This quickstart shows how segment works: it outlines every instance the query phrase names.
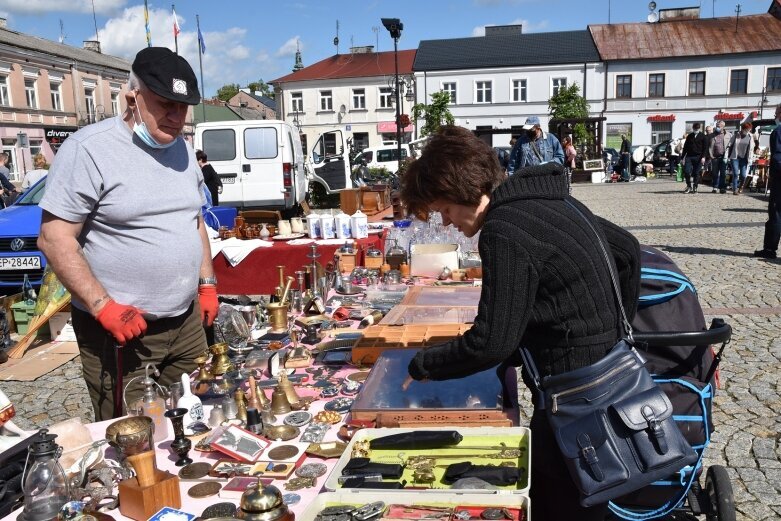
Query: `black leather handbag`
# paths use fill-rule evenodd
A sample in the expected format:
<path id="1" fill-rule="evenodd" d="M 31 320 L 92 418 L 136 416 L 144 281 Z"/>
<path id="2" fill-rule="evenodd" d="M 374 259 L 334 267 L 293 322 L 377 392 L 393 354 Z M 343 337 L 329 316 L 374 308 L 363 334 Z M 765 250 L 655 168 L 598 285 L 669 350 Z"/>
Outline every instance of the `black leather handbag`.
<path id="1" fill-rule="evenodd" d="M 601 504 L 669 476 L 685 466 L 696 463 L 698 456 L 685 439 L 672 417 L 673 407 L 668 397 L 652 378 L 639 354 L 631 347 L 632 331 L 623 306 L 617 277 L 601 237 L 591 222 L 573 203 L 565 201 L 588 223 L 607 262 L 627 339 L 619 341 L 603 359 L 591 365 L 562 374 L 541 378 L 528 350 L 522 349 L 524 365 L 538 389 L 551 427 L 572 478 L 581 493 L 580 503 L 585 507 Z"/>

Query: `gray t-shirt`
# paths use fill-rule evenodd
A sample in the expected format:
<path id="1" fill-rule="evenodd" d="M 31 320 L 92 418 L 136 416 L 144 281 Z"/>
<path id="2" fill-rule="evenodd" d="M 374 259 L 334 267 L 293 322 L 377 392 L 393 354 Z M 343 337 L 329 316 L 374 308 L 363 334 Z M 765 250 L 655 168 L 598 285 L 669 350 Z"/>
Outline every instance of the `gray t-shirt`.
<path id="1" fill-rule="evenodd" d="M 196 296 L 203 249 L 196 223 L 204 200 L 203 179 L 192 149 L 181 137 L 170 148 L 157 150 L 147 147 L 118 116 L 86 127 L 71 135 L 61 146 L 49 171 L 45 195 L 39 204 L 41 208 L 64 220 L 85 223 L 79 240 L 91 270 L 115 301 L 135 306 L 145 311 L 150 319 L 182 315 Z M 80 302 L 73 302 L 78 308 L 86 309 Z"/>

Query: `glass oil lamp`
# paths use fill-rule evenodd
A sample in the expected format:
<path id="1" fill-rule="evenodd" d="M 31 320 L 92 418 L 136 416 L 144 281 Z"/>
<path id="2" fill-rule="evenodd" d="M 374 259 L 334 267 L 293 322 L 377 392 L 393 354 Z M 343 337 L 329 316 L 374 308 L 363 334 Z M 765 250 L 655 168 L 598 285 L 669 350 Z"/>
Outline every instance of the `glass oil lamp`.
<path id="1" fill-rule="evenodd" d="M 68 485 L 65 474 L 59 463 L 58 459 L 63 449 L 54 442 L 56 435 L 48 433 L 48 429 L 41 429 L 35 436 L 29 448 L 22 479 L 24 496 L 23 511 L 17 518 L 21 521 L 48 521 L 57 518 L 60 508 L 69 501 L 69 494 Z"/>

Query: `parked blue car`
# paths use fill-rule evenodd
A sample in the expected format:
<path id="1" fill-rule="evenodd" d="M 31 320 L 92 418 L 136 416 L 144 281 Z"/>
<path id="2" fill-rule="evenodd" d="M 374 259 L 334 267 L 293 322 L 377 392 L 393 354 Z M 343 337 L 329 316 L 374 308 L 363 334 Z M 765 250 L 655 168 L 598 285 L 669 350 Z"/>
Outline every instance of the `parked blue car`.
<path id="1" fill-rule="evenodd" d="M 27 274 L 32 284 L 36 287 L 40 285 L 46 262 L 45 258 L 38 248 L 37 244 L 40 228 L 42 211 L 38 205 L 44 194 L 46 181 L 44 177 L 24 193 L 10 206 L 0 211 L 0 294 L 9 294 L 21 291 L 25 274 Z"/>

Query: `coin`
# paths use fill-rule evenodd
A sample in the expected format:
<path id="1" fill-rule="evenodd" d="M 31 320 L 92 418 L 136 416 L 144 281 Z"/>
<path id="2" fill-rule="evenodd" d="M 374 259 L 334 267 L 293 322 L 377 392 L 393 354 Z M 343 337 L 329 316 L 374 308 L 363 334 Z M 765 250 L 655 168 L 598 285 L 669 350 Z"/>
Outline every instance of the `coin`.
<path id="1" fill-rule="evenodd" d="M 267 453 L 267 457 L 272 460 L 284 460 L 289 459 L 295 456 L 299 452 L 299 448 L 295 446 L 291 445 L 282 445 L 272 449 Z"/>
<path id="2" fill-rule="evenodd" d="M 296 427 L 302 427 L 308 424 L 312 419 L 312 414 L 308 412 L 304 411 L 298 411 L 290 413 L 286 416 L 283 422 L 284 424 Z"/>
<path id="3" fill-rule="evenodd" d="M 206 519 L 224 517 L 235 517 L 237 507 L 232 503 L 224 502 L 212 505 L 206 508 L 201 515 L 201 519 Z"/>
<path id="4" fill-rule="evenodd" d="M 300 477 L 311 478 L 315 478 L 319 477 L 323 475 L 327 472 L 327 466 L 322 463 L 307 463 L 298 468 L 295 472 L 296 475 Z"/>
<path id="5" fill-rule="evenodd" d="M 192 463 L 183 467 L 178 474 L 179 478 L 184 479 L 200 479 L 208 474 L 212 466 L 211 464 L 204 462 L 198 462 L 196 463 Z"/>
<path id="6" fill-rule="evenodd" d="M 214 481 L 210 481 L 197 484 L 190 488 L 187 493 L 190 497 L 197 498 L 203 498 L 215 495 L 218 493 L 221 488 L 220 484 Z"/>
<path id="7" fill-rule="evenodd" d="M 296 504 L 301 501 L 301 497 L 299 494 L 291 493 L 287 493 L 283 495 L 283 503 L 286 505 L 292 505 Z"/>
<path id="8" fill-rule="evenodd" d="M 286 471 L 288 467 L 288 465 L 284 464 L 276 464 L 272 466 L 271 471 L 277 473 Z"/>

